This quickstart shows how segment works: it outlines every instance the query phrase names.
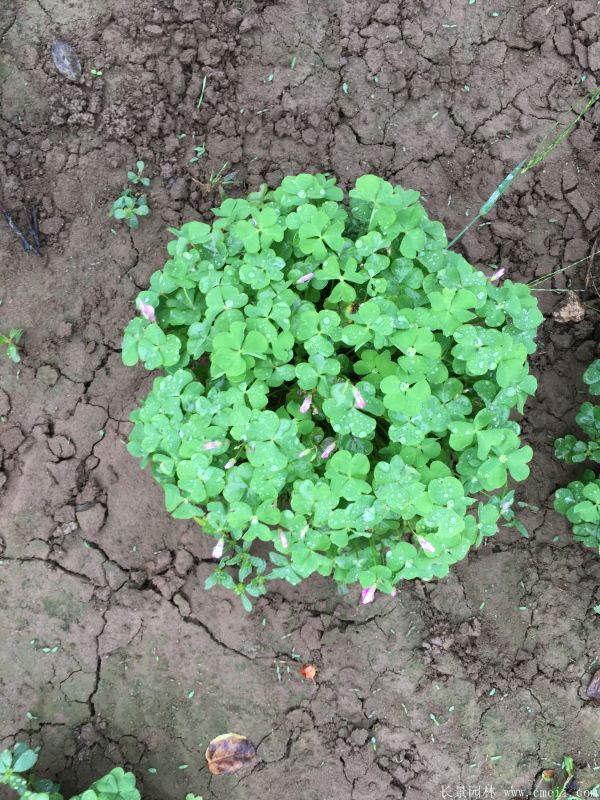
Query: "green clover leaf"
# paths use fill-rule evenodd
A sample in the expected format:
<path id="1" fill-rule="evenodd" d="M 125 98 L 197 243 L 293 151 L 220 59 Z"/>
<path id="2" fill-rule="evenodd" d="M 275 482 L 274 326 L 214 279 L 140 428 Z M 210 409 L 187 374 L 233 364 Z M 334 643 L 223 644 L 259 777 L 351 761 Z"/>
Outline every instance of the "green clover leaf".
<path id="1" fill-rule="evenodd" d="M 331 397 L 325 400 L 323 404 L 323 411 L 329 420 L 334 430 L 338 433 L 346 434 L 350 433 L 360 439 L 369 438 L 375 429 L 376 419 L 356 409 L 356 399 L 352 387 L 348 382 L 334 384 L 331 390 Z"/>
<path id="2" fill-rule="evenodd" d="M 264 358 L 268 348 L 268 341 L 262 334 L 256 331 L 250 331 L 246 334 L 246 325 L 242 322 L 234 322 L 230 328 L 230 332 L 216 334 L 213 339 L 212 363 L 216 372 L 215 376 L 226 374 L 229 379 L 238 379 L 245 374 L 247 367 L 252 365 L 247 362 L 245 357 Z"/>
<path id="3" fill-rule="evenodd" d="M 370 471 L 369 459 L 363 454 L 352 454 L 347 451 L 337 451 L 327 463 L 326 470 L 326 475 L 330 481 L 331 489 L 334 494 L 349 500 L 357 500 L 361 495 L 370 493 L 371 485 L 363 479 Z"/>
<path id="4" fill-rule="evenodd" d="M 600 359 L 595 361 L 585 370 L 583 377 L 584 382 L 588 385 L 590 394 L 595 395 L 600 395 Z"/>
<path id="5" fill-rule="evenodd" d="M 179 361 L 181 345 L 180 339 L 173 334 L 167 334 L 156 324 L 149 324 L 142 331 L 137 346 L 139 356 L 147 370 L 152 370 L 162 367 L 171 367 Z"/>
<path id="6" fill-rule="evenodd" d="M 429 384 L 424 376 L 419 374 L 413 375 L 407 373 L 400 372 L 386 377 L 381 381 L 380 388 L 384 395 L 383 400 L 385 407 L 391 411 L 397 411 L 409 416 L 417 414 L 424 401 L 430 396 L 431 392 Z"/>

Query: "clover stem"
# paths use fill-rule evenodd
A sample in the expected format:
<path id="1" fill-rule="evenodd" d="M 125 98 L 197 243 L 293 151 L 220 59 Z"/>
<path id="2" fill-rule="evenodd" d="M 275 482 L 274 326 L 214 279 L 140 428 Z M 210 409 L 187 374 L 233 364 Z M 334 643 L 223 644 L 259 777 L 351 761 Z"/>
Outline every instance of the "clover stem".
<path id="1" fill-rule="evenodd" d="M 382 563 L 381 553 L 377 549 L 373 540 L 373 538 L 371 535 L 369 542 L 370 547 L 373 554 L 374 560 L 378 565 Z"/>

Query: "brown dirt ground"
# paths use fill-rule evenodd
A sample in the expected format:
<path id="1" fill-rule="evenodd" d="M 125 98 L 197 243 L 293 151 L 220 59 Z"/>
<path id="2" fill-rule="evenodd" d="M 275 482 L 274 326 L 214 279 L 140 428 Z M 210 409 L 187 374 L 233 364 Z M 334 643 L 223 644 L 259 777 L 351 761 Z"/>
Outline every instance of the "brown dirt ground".
<path id="1" fill-rule="evenodd" d="M 247 616 L 225 595 L 202 589 L 210 548 L 192 524 L 169 520 L 159 490 L 125 450 L 129 411 L 149 387 L 146 374 L 120 365 L 119 341 L 137 291 L 164 261 L 167 227 L 207 213 L 216 200 L 196 184 L 227 160 L 239 171 L 242 191 L 302 170 L 330 170 L 346 184 L 368 170 L 422 191 L 430 214 L 456 232 L 511 168 L 526 155 L 567 103 L 595 87 L 600 75 L 600 7 L 595 0 L 404 0 L 238 0 L 4 0 L 0 5 L 0 199 L 21 220 L 33 204 L 42 209 L 43 258 L 25 254 L 6 226 L 0 226 L 0 328 L 24 327 L 23 362 L 18 369 L 3 359 L 0 365 L 0 546 L 0 745 L 25 737 L 42 745 L 42 767 L 68 790 L 77 790 L 116 762 L 132 766 L 147 798 L 182 800 L 188 791 L 224 799 L 285 797 L 289 800 L 422 800 L 463 786 L 532 789 L 539 771 L 571 753 L 584 787 L 599 781 L 600 711 L 585 700 L 585 689 L 600 660 L 598 558 L 572 541 L 563 520 L 551 510 L 551 492 L 576 473 L 552 459 L 553 438 L 574 429 L 574 410 L 583 398 L 581 373 L 596 351 L 595 311 L 578 324 L 558 325 L 549 314 L 564 295 L 539 293 L 547 317 L 534 363 L 541 390 L 529 406 L 523 432 L 535 449 L 532 475 L 519 494 L 540 512 L 522 511 L 531 539 L 504 531 L 438 583 L 405 585 L 397 596 L 360 609 L 355 593 L 342 599 L 327 581 L 312 580 L 297 590 L 281 584 Z M 527 280 L 589 254 L 600 229 L 599 107 L 543 166 L 519 182 L 486 223 L 464 238 L 464 251 L 475 265 L 502 264 L 512 278 Z M 261 763 L 249 774 L 211 780 L 202 756 L 209 739 L 227 729 L 246 734 L 258 744 Z M 133 235 L 106 217 L 136 157 L 149 164 L 151 215 Z M 79 86 L 66 81 L 53 68 L 49 47 L 55 37 L 68 40 L 81 56 L 85 74 Z M 319 666 L 315 685 L 300 679 L 298 658 Z M 583 286 L 586 267 L 545 287 Z M 192 167 L 188 162 L 197 143 L 206 143 L 207 156 Z M 208 76 L 204 104 L 195 110 L 203 76 Z"/>

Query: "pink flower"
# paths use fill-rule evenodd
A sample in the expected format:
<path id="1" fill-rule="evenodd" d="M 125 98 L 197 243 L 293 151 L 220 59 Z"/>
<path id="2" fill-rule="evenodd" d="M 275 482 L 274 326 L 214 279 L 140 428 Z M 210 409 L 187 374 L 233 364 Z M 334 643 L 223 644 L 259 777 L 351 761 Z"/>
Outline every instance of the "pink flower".
<path id="1" fill-rule="evenodd" d="M 370 603 L 374 601 L 376 589 L 375 585 L 371 586 L 363 589 L 361 595 L 361 604 L 365 605 Z"/>
<path id="2" fill-rule="evenodd" d="M 138 305 L 138 308 L 142 316 L 147 320 L 152 323 L 156 323 L 155 311 L 154 307 L 148 303 L 140 301 Z"/>
<path id="3" fill-rule="evenodd" d="M 230 469 L 234 466 L 236 462 L 236 458 L 231 458 L 225 463 L 224 468 L 226 470 Z"/>
<path id="4" fill-rule="evenodd" d="M 397 595 L 397 589 L 394 587 L 389 595 L 393 598 L 395 598 Z"/>
<path id="5" fill-rule="evenodd" d="M 356 387 L 353 387 L 352 390 L 355 402 L 356 408 L 361 409 L 365 408 L 366 402 L 360 392 Z"/>
<path id="6" fill-rule="evenodd" d="M 426 552 L 431 554 L 435 553 L 435 547 L 428 541 L 422 537 L 418 537 L 418 541 L 422 549 Z"/>
<path id="7" fill-rule="evenodd" d="M 289 546 L 288 540 L 284 532 L 280 530 L 279 533 L 279 537 L 281 544 L 283 548 L 288 548 Z"/>
<path id="8" fill-rule="evenodd" d="M 303 284 L 309 282 L 314 276 L 314 272 L 309 272 L 302 276 L 297 280 L 297 284 Z"/>
<path id="9" fill-rule="evenodd" d="M 301 405 L 299 410 L 301 414 L 305 414 L 310 409 L 312 402 L 312 397 L 311 395 L 307 395 Z"/>
<path id="10" fill-rule="evenodd" d="M 496 281 L 500 279 L 505 273 L 505 268 L 501 268 L 497 270 L 489 277 L 490 282 L 491 281 Z"/>
<path id="11" fill-rule="evenodd" d="M 219 561 L 223 554 L 224 548 L 224 538 L 220 538 L 217 542 L 212 551 L 212 558 Z"/>
<path id="12" fill-rule="evenodd" d="M 335 441 L 333 441 L 325 447 L 325 448 L 321 454 L 321 459 L 327 459 L 335 449 L 336 445 Z"/>
<path id="13" fill-rule="evenodd" d="M 203 446 L 205 450 L 211 450 L 218 449 L 222 444 L 222 442 L 217 440 L 212 440 L 214 441 L 209 441 L 204 444 Z"/>

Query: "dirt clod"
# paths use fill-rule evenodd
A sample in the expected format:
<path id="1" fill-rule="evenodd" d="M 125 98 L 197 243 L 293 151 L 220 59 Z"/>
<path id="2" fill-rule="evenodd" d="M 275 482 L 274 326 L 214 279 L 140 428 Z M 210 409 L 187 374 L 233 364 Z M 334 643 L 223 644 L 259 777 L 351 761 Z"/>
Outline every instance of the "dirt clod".
<path id="1" fill-rule="evenodd" d="M 575 292 L 567 292 L 563 302 L 553 313 L 553 317 L 555 321 L 562 324 L 575 323 L 581 322 L 585 317 L 585 305 L 580 298 Z"/>

